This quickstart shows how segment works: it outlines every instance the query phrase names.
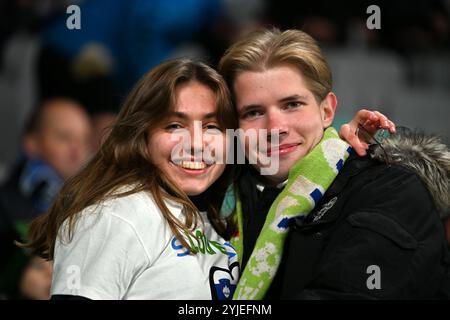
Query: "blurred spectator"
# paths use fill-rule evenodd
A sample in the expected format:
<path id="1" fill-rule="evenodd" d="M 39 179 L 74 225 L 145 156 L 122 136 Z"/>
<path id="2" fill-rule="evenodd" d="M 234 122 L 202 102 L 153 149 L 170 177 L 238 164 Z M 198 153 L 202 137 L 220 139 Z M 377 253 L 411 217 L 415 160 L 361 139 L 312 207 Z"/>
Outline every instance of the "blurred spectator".
<path id="1" fill-rule="evenodd" d="M 15 248 L 13 256 L 5 256 L 6 260 L 1 264 L 2 272 L 0 276 L 0 299 L 10 300 L 14 299 L 41 300 L 48 300 L 50 296 L 50 292 L 53 268 L 51 262 L 36 256 L 31 257 L 20 248 Z"/>
<path id="2" fill-rule="evenodd" d="M 54 169 L 57 174 L 64 180 L 75 174 L 86 161 L 90 153 L 89 144 L 91 136 L 91 124 L 88 116 L 84 109 L 80 105 L 73 101 L 62 98 L 55 98 L 44 103 L 41 109 L 37 110 L 30 120 L 24 142 L 25 146 L 25 150 L 32 158 L 42 160 L 47 164 Z"/>
<path id="3" fill-rule="evenodd" d="M 37 257 L 30 257 L 26 251 L 15 246 L 14 241 L 22 240 L 26 237 L 27 225 L 31 220 L 48 209 L 65 180 L 77 172 L 87 161 L 90 155 L 92 144 L 91 137 L 92 131 L 90 119 L 84 109 L 74 101 L 63 98 L 55 98 L 46 102 L 33 113 L 27 126 L 23 138 L 23 155 L 7 181 L 0 188 L 0 243 L 2 255 L 2 262 L 0 266 L 0 294 L 5 298 L 48 299 L 51 280 L 51 264 Z"/>
<path id="4" fill-rule="evenodd" d="M 25 299 L 40 300 L 48 300 L 50 296 L 50 292 L 53 268 L 52 263 L 41 258 L 36 256 L 31 258 L 22 275 L 19 284 L 19 290 L 21 297 Z"/>
<path id="5" fill-rule="evenodd" d="M 36 256 L 30 257 L 27 251 L 16 246 L 14 242 L 18 240 L 24 239 L 23 231 L 18 225 L 15 230 L 12 225 L 3 220 L 0 223 L 0 248 L 2 255 L 0 266 L 0 300 L 22 299 L 43 300 L 48 299 L 50 293 L 52 270 L 52 263 Z M 0 220 L 5 218 L 5 216 L 0 215 Z"/>
<path id="6" fill-rule="evenodd" d="M 23 155 L 7 181 L 0 189 L 0 214 L 8 216 L 9 220 L 14 224 L 20 221 L 28 222 L 37 215 L 44 212 L 48 209 L 64 180 L 75 174 L 88 159 L 90 154 L 91 123 L 85 111 L 75 102 L 60 97 L 46 102 L 32 115 L 23 138 Z"/>

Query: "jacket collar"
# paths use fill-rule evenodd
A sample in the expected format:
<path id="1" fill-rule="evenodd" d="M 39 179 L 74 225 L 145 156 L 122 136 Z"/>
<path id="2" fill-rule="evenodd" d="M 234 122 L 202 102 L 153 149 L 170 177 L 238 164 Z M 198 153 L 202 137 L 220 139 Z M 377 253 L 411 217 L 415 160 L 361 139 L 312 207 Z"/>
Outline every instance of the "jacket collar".
<path id="1" fill-rule="evenodd" d="M 297 227 L 307 228 L 330 223 L 336 221 L 340 215 L 340 210 L 329 210 L 334 206 L 337 201 L 339 196 L 346 187 L 350 179 L 372 166 L 376 163 L 368 156 L 361 157 L 352 152 L 351 154 L 345 163 L 343 168 L 332 184 L 327 190 L 319 205 L 317 207 L 311 214 L 293 219 L 292 226 Z"/>

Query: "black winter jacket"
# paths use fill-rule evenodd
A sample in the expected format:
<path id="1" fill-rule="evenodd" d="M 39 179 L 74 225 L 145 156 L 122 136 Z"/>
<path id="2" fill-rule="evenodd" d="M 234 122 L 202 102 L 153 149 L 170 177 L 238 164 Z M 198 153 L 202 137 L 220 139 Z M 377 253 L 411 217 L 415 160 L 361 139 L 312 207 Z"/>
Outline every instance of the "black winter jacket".
<path id="1" fill-rule="evenodd" d="M 390 165 L 385 162 L 383 153 L 378 149 L 372 157 L 360 157 L 353 155 L 347 160 L 342 170 L 314 210 L 305 218 L 292 219 L 281 264 L 266 298 L 271 299 L 427 299 L 450 298 L 450 266 L 449 251 L 441 216 L 450 205 L 450 152 L 436 138 L 423 136 L 412 132 L 405 132 L 383 144 L 390 159 Z"/>
<path id="2" fill-rule="evenodd" d="M 343 169 L 314 210 L 306 220 L 294 219 L 285 246 L 282 263 L 267 298 L 296 299 L 418 299 L 444 298 L 450 281 L 448 250 L 443 226 L 430 194 L 418 176 L 406 168 L 396 165 L 389 166 L 366 157 L 362 158 L 353 156 L 346 163 Z"/>

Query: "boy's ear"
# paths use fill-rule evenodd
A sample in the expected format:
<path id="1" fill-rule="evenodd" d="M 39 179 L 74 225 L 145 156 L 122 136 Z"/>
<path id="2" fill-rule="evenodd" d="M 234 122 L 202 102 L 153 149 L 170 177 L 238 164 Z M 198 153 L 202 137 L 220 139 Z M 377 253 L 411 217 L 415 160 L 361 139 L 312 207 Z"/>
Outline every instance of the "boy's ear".
<path id="1" fill-rule="evenodd" d="M 332 92 L 329 92 L 321 104 L 322 106 L 322 119 L 324 127 L 325 128 L 327 128 L 331 126 L 333 122 L 336 110 L 337 104 L 337 99 L 336 95 Z"/>
<path id="2" fill-rule="evenodd" d="M 38 150 L 39 150 L 37 141 L 37 137 L 33 134 L 26 134 L 22 139 L 23 148 L 26 155 L 30 157 L 34 157 L 38 156 L 39 152 Z"/>

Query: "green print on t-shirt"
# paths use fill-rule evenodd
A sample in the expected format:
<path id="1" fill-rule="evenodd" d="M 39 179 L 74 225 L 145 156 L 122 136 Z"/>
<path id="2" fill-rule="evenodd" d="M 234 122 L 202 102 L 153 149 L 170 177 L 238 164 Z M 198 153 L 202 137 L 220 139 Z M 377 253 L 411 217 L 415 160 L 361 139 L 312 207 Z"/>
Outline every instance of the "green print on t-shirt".
<path id="1" fill-rule="evenodd" d="M 227 254 L 227 252 L 223 245 L 216 241 L 211 240 L 207 239 L 203 232 L 197 229 L 194 236 L 190 234 L 185 234 L 191 248 L 193 254 L 199 253 L 213 255 L 217 253 L 217 249 L 221 254 Z"/>

